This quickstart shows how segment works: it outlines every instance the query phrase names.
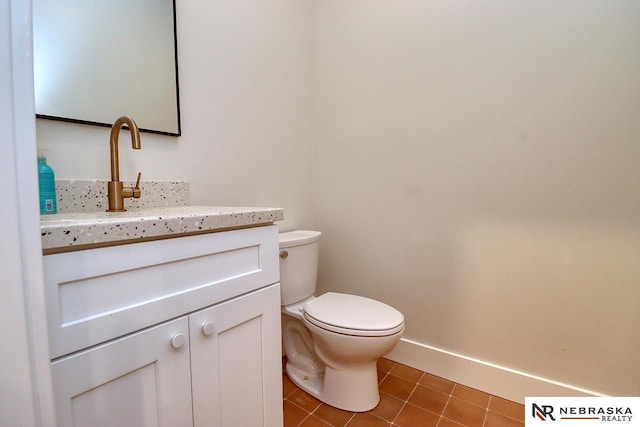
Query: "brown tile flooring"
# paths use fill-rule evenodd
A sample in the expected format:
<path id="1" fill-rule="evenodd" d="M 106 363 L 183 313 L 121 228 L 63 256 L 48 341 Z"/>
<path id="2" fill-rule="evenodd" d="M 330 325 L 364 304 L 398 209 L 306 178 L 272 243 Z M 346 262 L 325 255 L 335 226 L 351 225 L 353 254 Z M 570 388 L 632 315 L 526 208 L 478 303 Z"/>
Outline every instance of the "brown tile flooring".
<path id="1" fill-rule="evenodd" d="M 381 399 L 379 405 L 369 412 L 357 413 L 339 410 L 323 403 L 301 390 L 283 373 L 283 383 L 284 427 L 326 427 L 330 426 L 367 427 L 387 426 L 408 427 L 436 426 L 441 427 L 524 427 L 524 409 L 523 405 L 506 400 L 383 358 L 378 361 L 378 374 Z"/>

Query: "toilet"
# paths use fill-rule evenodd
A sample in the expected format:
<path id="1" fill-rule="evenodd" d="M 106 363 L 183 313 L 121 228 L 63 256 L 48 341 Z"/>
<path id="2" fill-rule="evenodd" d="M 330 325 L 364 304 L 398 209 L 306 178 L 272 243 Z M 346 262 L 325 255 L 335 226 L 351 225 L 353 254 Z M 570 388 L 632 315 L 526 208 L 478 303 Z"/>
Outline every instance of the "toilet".
<path id="1" fill-rule="evenodd" d="M 348 294 L 329 292 L 315 297 L 320 231 L 299 230 L 279 234 L 281 300 L 283 319 L 283 344 L 287 358 L 286 373 L 297 386 L 319 400 L 337 408 L 349 411 L 361 412 L 373 409 L 379 401 L 377 370 L 377 359 L 391 351 L 399 341 L 404 330 L 404 315 L 387 304 L 365 297 Z"/>

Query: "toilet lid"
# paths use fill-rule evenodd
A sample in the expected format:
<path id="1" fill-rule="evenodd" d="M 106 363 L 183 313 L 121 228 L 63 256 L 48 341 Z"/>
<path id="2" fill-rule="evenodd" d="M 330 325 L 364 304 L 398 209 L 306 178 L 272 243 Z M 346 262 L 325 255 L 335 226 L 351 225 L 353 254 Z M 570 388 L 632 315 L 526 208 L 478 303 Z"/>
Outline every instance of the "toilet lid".
<path id="1" fill-rule="evenodd" d="M 317 326 L 338 333 L 357 336 L 382 336 L 391 335 L 404 330 L 404 317 L 401 312 L 386 304 L 372 299 L 354 295 L 328 292 L 306 303 L 304 307 L 304 314 L 306 319 Z"/>

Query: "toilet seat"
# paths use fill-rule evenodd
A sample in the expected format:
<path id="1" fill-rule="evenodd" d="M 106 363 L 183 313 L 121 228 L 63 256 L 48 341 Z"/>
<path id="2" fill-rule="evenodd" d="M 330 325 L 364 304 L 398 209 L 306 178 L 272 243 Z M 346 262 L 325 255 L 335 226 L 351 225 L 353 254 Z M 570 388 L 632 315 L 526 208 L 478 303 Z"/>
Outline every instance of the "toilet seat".
<path id="1" fill-rule="evenodd" d="M 304 306 L 304 318 L 311 323 L 321 328 L 337 333 L 354 336 L 371 337 L 392 335 L 402 331 L 404 327 L 404 317 L 402 313 L 390 306 L 379 301 L 360 296 L 329 292 L 307 302 Z"/>

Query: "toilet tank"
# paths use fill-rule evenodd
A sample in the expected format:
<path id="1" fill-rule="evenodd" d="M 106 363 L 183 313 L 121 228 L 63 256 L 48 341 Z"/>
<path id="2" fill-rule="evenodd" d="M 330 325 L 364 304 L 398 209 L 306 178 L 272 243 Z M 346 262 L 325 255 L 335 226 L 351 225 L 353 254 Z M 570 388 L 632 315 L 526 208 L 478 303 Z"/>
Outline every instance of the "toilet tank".
<path id="1" fill-rule="evenodd" d="M 302 300 L 310 296 L 315 292 L 316 286 L 319 251 L 319 242 L 321 231 L 298 230 L 279 234 L 280 264 L 281 305 L 285 306 Z"/>

